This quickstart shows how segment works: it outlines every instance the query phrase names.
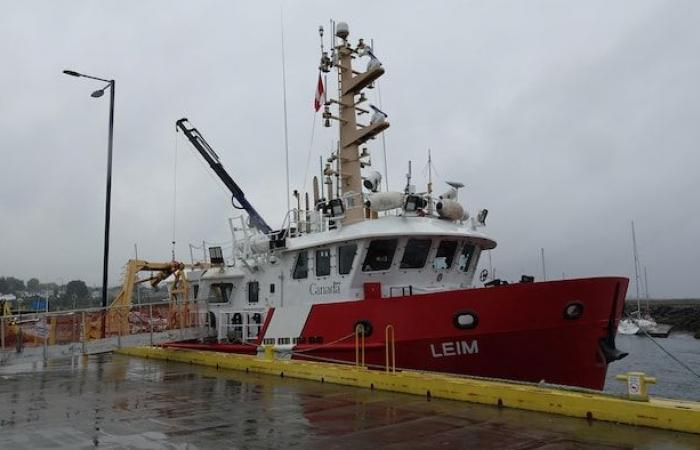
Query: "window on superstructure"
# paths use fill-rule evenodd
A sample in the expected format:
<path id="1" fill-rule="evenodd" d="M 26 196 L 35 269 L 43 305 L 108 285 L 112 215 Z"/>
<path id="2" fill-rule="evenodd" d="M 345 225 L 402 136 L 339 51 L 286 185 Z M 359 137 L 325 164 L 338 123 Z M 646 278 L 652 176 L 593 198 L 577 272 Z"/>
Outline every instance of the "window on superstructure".
<path id="1" fill-rule="evenodd" d="M 431 245 L 432 239 L 409 239 L 406 245 L 400 266 L 401 269 L 412 269 L 421 268 L 425 265 Z"/>
<path id="2" fill-rule="evenodd" d="M 475 252 L 475 248 L 473 245 L 466 243 L 459 255 L 458 262 L 458 270 L 464 272 L 468 271 Z"/>
<path id="3" fill-rule="evenodd" d="M 452 265 L 453 260 L 458 246 L 458 242 L 453 240 L 442 240 L 439 245 L 436 254 L 435 258 L 433 261 L 433 268 L 437 270 L 449 269 Z"/>
<path id="4" fill-rule="evenodd" d="M 308 274 L 308 251 L 303 251 L 298 254 L 295 266 L 293 272 L 293 279 L 303 279 L 307 278 Z"/>
<path id="5" fill-rule="evenodd" d="M 371 271 L 375 271 L 388 270 L 391 266 L 398 241 L 397 239 L 384 239 L 371 241 L 364 261 L 361 269 L 366 272 Z"/>
<path id="6" fill-rule="evenodd" d="M 330 275 L 330 249 L 320 249 L 315 251 L 315 270 L 316 276 L 326 276 Z"/>
<path id="7" fill-rule="evenodd" d="M 342 245 L 338 246 L 338 272 L 342 275 L 351 273 L 354 258 L 357 251 L 357 245 L 353 243 L 354 244 Z"/>
<path id="8" fill-rule="evenodd" d="M 259 282 L 257 281 L 252 281 L 248 283 L 248 302 L 251 303 L 257 303 L 259 299 Z"/>
<path id="9" fill-rule="evenodd" d="M 231 294 L 233 287 L 233 283 L 211 283 L 208 300 L 209 303 L 226 303 L 230 301 Z"/>

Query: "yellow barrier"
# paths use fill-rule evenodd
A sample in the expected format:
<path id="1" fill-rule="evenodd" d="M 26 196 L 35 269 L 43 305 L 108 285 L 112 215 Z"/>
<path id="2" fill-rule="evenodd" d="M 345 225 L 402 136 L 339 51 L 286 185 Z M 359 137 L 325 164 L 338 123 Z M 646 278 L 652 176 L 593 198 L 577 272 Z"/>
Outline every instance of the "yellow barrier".
<path id="1" fill-rule="evenodd" d="M 355 328 L 355 366 L 361 368 L 365 368 L 365 334 L 366 332 L 362 324 L 357 324 Z"/>
<path id="2" fill-rule="evenodd" d="M 385 369 L 388 374 L 388 372 L 395 373 L 396 371 L 395 339 L 394 329 L 393 325 L 387 325 L 385 329 Z"/>
<path id="3" fill-rule="evenodd" d="M 646 402 L 632 401 L 618 396 L 590 391 L 582 391 L 525 383 L 520 383 L 460 376 L 431 372 L 409 371 L 388 372 L 345 365 L 294 360 L 264 359 L 253 356 L 152 347 L 124 348 L 117 353 L 134 356 L 197 364 L 225 369 L 238 370 L 374 389 L 528 410 L 575 417 L 700 434 L 700 403 L 653 398 Z"/>

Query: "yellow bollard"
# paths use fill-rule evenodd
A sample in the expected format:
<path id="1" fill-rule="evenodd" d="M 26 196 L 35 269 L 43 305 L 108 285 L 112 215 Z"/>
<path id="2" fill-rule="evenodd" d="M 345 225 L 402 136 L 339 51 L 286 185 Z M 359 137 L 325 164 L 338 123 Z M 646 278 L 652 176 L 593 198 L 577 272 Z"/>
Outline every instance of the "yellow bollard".
<path id="1" fill-rule="evenodd" d="M 264 348 L 264 356 L 266 360 L 270 360 L 271 361 L 275 359 L 274 348 L 274 346 L 270 345 L 265 345 Z"/>
<path id="2" fill-rule="evenodd" d="M 628 382 L 627 383 L 628 396 L 629 400 L 649 402 L 648 389 L 648 384 L 656 384 L 656 378 L 647 376 L 644 372 L 639 372 L 631 371 L 624 374 L 615 375 L 617 380 Z"/>

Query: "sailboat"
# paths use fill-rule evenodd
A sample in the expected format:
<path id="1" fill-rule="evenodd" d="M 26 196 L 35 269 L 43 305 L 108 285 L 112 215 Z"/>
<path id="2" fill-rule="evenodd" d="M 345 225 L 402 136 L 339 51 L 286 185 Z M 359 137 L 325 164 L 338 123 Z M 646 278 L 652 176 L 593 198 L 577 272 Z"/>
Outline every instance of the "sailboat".
<path id="1" fill-rule="evenodd" d="M 618 333 L 626 335 L 630 335 L 639 334 L 643 335 L 654 330 L 657 326 L 656 322 L 649 313 L 648 296 L 648 288 L 646 289 L 647 305 L 647 309 L 646 314 L 642 315 L 639 284 L 640 282 L 639 258 L 636 241 L 636 237 L 634 221 L 631 222 L 634 261 L 637 309 L 630 317 L 620 321 L 618 325 Z M 646 280 L 646 266 L 645 268 L 645 282 Z"/>

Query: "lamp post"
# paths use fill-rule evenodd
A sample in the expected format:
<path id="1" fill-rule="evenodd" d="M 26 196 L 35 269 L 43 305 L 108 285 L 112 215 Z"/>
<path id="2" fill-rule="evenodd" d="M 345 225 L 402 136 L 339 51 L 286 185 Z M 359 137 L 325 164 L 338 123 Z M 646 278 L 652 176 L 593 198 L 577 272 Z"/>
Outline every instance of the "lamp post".
<path id="1" fill-rule="evenodd" d="M 94 98 L 98 98 L 102 96 L 107 88 L 110 88 L 110 104 L 109 123 L 108 146 L 108 154 L 106 184 L 106 199 L 105 214 L 104 237 L 103 270 L 102 299 L 102 307 L 107 308 L 108 270 L 109 245 L 110 225 L 111 199 L 112 156 L 113 143 L 114 108 L 115 90 L 115 80 L 108 80 L 84 74 L 69 70 L 64 70 L 63 73 L 70 76 L 87 78 L 108 83 L 103 88 L 95 91 L 90 95 Z M 103 319 L 103 337 L 105 329 L 105 322 Z"/>

